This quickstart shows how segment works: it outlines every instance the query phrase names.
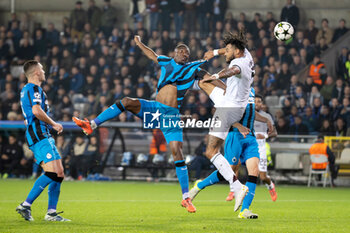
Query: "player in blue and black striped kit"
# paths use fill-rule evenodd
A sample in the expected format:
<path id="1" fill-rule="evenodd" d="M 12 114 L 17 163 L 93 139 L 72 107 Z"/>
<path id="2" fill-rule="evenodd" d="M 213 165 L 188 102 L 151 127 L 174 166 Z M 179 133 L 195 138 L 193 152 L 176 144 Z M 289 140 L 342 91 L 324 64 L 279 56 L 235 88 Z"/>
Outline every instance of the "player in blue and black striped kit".
<path id="1" fill-rule="evenodd" d="M 142 99 L 137 99 L 126 97 L 118 101 L 103 112 L 95 119 L 90 122 L 74 118 L 73 119 L 78 126 L 81 127 L 86 134 L 91 134 L 93 130 L 104 122 L 116 117 L 122 112 L 126 110 L 131 112 L 142 119 L 146 119 L 146 114 L 152 114 L 149 124 L 155 121 L 160 122 L 159 128 L 161 129 L 167 142 L 170 146 L 175 163 L 176 173 L 181 187 L 183 200 L 181 204 L 190 212 L 195 212 L 196 210 L 192 204 L 188 194 L 189 188 L 189 183 L 187 167 L 184 160 L 182 150 L 183 132 L 179 125 L 171 125 L 178 123 L 180 119 L 179 110 L 183 101 L 185 94 L 193 85 L 195 81 L 207 74 L 207 72 L 199 68 L 202 64 L 206 63 L 206 60 L 200 60 L 192 62 L 188 62 L 190 53 L 188 46 L 181 44 L 175 48 L 175 54 L 174 58 L 164 56 L 160 56 L 151 49 L 142 43 L 140 36 L 135 36 L 134 40 L 136 44 L 148 58 L 159 65 L 161 69 L 161 74 L 158 83 L 156 101 L 150 101 Z M 225 88 L 224 83 L 216 79 L 212 84 Z M 162 125 L 164 119 L 168 125 Z"/>
<path id="2" fill-rule="evenodd" d="M 249 209 L 255 194 L 255 190 L 257 181 L 257 177 L 259 173 L 258 165 L 259 161 L 259 152 L 254 130 L 254 119 L 264 122 L 268 122 L 270 121 L 255 111 L 255 92 L 254 88 L 251 88 L 249 99 L 248 103 L 243 116 L 239 122 L 232 125 L 225 142 L 225 157 L 233 169 L 237 166 L 240 160 L 242 164 L 246 164 L 248 172 L 248 179 L 246 185 L 249 189 L 247 194 L 243 201 L 241 211 L 238 216 L 240 218 L 258 218 L 257 214 L 252 213 Z M 198 180 L 190 191 L 190 196 L 193 201 L 197 194 L 206 187 L 225 180 L 217 170 L 202 181 Z"/>
<path id="3" fill-rule="evenodd" d="M 64 173 L 61 158 L 55 146 L 55 142 L 50 133 L 51 127 L 59 133 L 63 131 L 62 125 L 51 119 L 48 115 L 50 110 L 49 109 L 47 97 L 40 86 L 45 80 L 45 73 L 42 66 L 39 62 L 32 60 L 25 62 L 23 69 L 28 80 L 28 82 L 21 91 L 20 96 L 20 100 L 26 128 L 25 137 L 29 147 L 34 152 L 35 162 L 39 165 L 41 165 L 45 173 L 38 178 L 29 194 L 24 202 L 19 205 L 16 210 L 25 220 L 30 221 L 34 220 L 31 214 L 31 205 L 46 187 L 48 185 L 48 194 L 49 198 L 48 203 L 48 210 L 44 220 L 51 221 L 71 221 L 60 216 L 56 209 L 59 197 L 61 184 L 64 178 Z"/>

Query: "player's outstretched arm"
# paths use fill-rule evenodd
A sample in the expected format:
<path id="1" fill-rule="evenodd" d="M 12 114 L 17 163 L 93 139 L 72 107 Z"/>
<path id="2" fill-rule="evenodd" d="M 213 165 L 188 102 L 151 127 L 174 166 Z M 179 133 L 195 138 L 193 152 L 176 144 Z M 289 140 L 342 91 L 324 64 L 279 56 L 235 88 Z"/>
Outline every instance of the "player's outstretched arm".
<path id="1" fill-rule="evenodd" d="M 159 56 L 152 50 L 152 49 L 148 47 L 144 44 L 141 41 L 141 40 L 140 36 L 136 35 L 135 34 L 134 40 L 136 44 L 142 51 L 147 57 L 156 63 L 158 63 L 157 57 Z"/>
<path id="2" fill-rule="evenodd" d="M 57 123 L 50 118 L 43 110 L 40 105 L 35 105 L 32 107 L 32 111 L 33 113 L 39 120 L 44 122 L 52 126 L 58 133 L 59 135 L 63 130 L 63 128 L 61 124 Z"/>
<path id="3" fill-rule="evenodd" d="M 221 80 L 212 80 L 210 83 L 222 89 L 226 90 L 226 84 Z M 212 75 L 209 72 L 203 69 L 201 69 L 199 73 L 199 77 L 203 79 L 207 77 L 209 77 Z M 201 86 L 205 85 L 203 82 Z"/>
<path id="4" fill-rule="evenodd" d="M 219 49 L 211 50 L 207 51 L 204 55 L 204 59 L 207 60 L 209 60 L 216 56 L 223 55 L 225 54 L 225 48 L 221 48 Z"/>
<path id="5" fill-rule="evenodd" d="M 225 68 L 218 73 L 214 74 L 211 76 L 207 76 L 202 80 L 206 82 L 209 81 L 215 80 L 217 79 L 228 78 L 238 74 L 240 74 L 241 71 L 239 67 L 237 66 L 231 66 L 233 67 L 229 67 Z"/>
<path id="6" fill-rule="evenodd" d="M 238 129 L 241 134 L 242 134 L 245 139 L 246 137 L 250 132 L 250 129 L 244 126 L 238 122 L 237 122 L 232 125 L 232 126 Z"/>

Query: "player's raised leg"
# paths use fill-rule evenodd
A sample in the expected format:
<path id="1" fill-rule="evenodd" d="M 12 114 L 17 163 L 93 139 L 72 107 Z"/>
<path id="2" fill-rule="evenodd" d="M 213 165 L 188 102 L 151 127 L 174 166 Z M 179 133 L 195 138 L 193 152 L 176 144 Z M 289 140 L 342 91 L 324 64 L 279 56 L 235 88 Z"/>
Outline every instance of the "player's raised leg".
<path id="1" fill-rule="evenodd" d="M 247 193 L 248 189 L 246 186 L 241 184 L 237 178 L 230 165 L 228 162 L 220 152 L 220 149 L 223 142 L 223 139 L 220 138 L 212 135 L 209 135 L 209 140 L 206 152 L 206 155 L 214 165 L 220 173 L 225 180 L 229 182 L 230 186 L 230 191 L 234 192 L 236 197 L 235 202 L 234 211 L 237 211 L 241 205 L 244 198 Z"/>
<path id="2" fill-rule="evenodd" d="M 253 200 L 255 193 L 256 186 L 257 182 L 257 177 L 259 173 L 258 166 L 259 160 L 260 159 L 256 157 L 252 157 L 246 161 L 246 164 L 248 172 L 248 179 L 246 183 L 246 187 L 247 186 L 249 190 L 245 198 L 244 198 L 241 211 L 238 216 L 239 218 L 243 218 L 254 219 L 258 218 L 258 215 L 253 213 L 249 210 L 249 208 Z"/>
<path id="3" fill-rule="evenodd" d="M 139 113 L 141 108 L 141 104 L 139 100 L 137 99 L 132 98 L 128 97 L 124 97 L 122 100 L 118 100 L 112 105 L 107 109 L 98 115 L 95 119 L 90 122 L 87 119 L 83 120 L 73 117 L 73 121 L 80 127 L 83 129 L 84 133 L 88 134 L 88 135 L 92 133 L 94 129 L 96 129 L 99 125 L 120 115 L 123 111 L 127 110 L 135 114 Z"/>

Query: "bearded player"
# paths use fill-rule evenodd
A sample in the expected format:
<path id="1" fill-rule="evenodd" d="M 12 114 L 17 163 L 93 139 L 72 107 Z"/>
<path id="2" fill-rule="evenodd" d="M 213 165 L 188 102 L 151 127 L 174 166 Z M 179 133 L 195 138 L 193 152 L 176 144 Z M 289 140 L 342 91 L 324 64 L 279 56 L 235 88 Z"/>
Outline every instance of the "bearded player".
<path id="1" fill-rule="evenodd" d="M 121 100 L 117 100 L 113 105 L 103 112 L 90 122 L 87 120 L 81 120 L 77 118 L 72 119 L 86 134 L 90 134 L 99 126 L 103 123 L 116 117 L 125 110 L 129 111 L 144 120 L 145 114 L 151 114 L 152 118 L 151 122 L 156 119 L 160 122 L 171 120 L 171 127 L 160 127 L 166 140 L 170 147 L 176 168 L 176 172 L 182 191 L 182 200 L 181 205 L 186 208 L 188 212 L 194 213 L 196 210 L 189 197 L 189 183 L 188 172 L 182 152 L 183 134 L 182 128 L 177 124 L 180 120 L 179 111 L 186 93 L 193 85 L 195 81 L 203 77 L 207 72 L 199 68 L 202 64 L 206 63 L 206 60 L 201 60 L 189 62 L 190 51 L 187 45 L 183 44 L 176 46 L 174 58 L 156 54 L 154 51 L 142 43 L 140 36 L 135 36 L 134 40 L 136 44 L 148 58 L 161 67 L 161 73 L 157 87 L 157 95 L 155 101 L 125 97 Z M 218 85 L 224 88 L 224 83 L 215 80 L 210 83 L 213 85 Z M 165 118 L 167 116 L 172 116 L 171 119 Z"/>

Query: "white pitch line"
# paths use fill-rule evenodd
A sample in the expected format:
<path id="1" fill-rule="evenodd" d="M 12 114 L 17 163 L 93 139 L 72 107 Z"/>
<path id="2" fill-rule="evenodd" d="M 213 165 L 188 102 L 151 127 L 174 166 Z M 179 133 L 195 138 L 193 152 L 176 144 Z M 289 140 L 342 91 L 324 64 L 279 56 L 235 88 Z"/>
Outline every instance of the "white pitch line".
<path id="1" fill-rule="evenodd" d="M 179 200 L 120 200 L 114 199 L 116 200 L 58 200 L 61 202 L 165 202 L 163 203 L 170 202 L 179 202 Z M 277 200 L 277 202 L 350 202 L 350 200 Z M 196 202 L 224 202 L 226 203 L 224 199 L 222 200 L 196 200 Z M 18 202 L 18 200 L 0 200 L 0 203 L 9 203 Z M 253 202 L 273 202 L 270 200 L 253 200 Z M 47 200 L 38 200 L 35 202 L 47 202 Z"/>

